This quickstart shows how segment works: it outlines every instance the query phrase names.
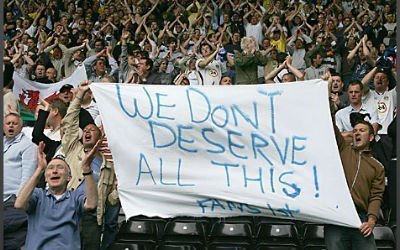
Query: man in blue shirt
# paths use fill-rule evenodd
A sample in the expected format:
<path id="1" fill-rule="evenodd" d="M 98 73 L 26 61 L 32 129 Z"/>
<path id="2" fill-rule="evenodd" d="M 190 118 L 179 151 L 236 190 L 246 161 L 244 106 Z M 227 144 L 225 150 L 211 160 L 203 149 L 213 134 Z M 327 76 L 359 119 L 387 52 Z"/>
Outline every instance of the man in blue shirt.
<path id="1" fill-rule="evenodd" d="M 21 190 L 15 202 L 15 208 L 22 209 L 28 213 L 28 229 L 25 249 L 62 249 L 77 250 L 81 248 L 79 230 L 79 220 L 84 210 L 95 210 L 97 206 L 97 189 L 90 164 L 99 145 L 99 142 L 87 153 L 82 161 L 82 168 L 85 181 L 86 193 L 67 190 L 67 184 L 71 177 L 71 170 L 69 166 L 62 157 L 57 156 L 47 164 L 46 160 L 46 156 L 43 151 L 45 146 L 44 142 L 39 142 L 37 157 L 38 164 L 33 176 L 27 181 Z M 35 188 L 43 172 L 49 188 L 46 190 Z"/>
<path id="2" fill-rule="evenodd" d="M 22 119 L 17 113 L 9 113 L 4 118 L 3 131 L 4 135 L 3 140 L 3 163 L 4 179 L 3 186 L 4 228 L 4 249 L 19 249 L 24 243 L 26 235 L 26 228 L 27 216 L 25 212 L 15 209 L 14 204 L 16 197 L 26 181 L 31 177 L 35 169 L 36 163 L 36 147 L 22 131 Z"/>

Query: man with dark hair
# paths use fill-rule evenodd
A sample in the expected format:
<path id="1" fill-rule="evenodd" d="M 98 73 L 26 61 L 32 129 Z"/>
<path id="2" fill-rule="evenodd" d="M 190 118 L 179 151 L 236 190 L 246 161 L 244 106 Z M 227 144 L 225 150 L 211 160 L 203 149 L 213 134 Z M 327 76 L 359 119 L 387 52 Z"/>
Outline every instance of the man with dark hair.
<path id="1" fill-rule="evenodd" d="M 357 44 L 354 49 L 350 51 L 346 58 L 343 59 L 348 61 L 347 65 L 352 69 L 353 73 L 352 78 L 354 79 L 361 80 L 375 65 L 375 58 L 372 52 L 366 44 L 368 39 L 367 35 L 363 35 L 365 36 Z"/>
<path id="2" fill-rule="evenodd" d="M 106 45 L 103 39 L 97 38 L 94 42 L 93 44 L 94 48 L 95 49 L 91 49 L 88 51 L 88 55 L 89 57 L 94 55 L 100 52 L 104 49 Z"/>
<path id="3" fill-rule="evenodd" d="M 214 59 L 216 55 L 221 48 L 220 44 L 215 51 L 212 51 L 212 47 L 207 43 L 203 43 L 200 47 L 200 52 L 203 58 L 198 59 L 196 62 L 197 77 L 197 81 L 199 85 L 219 85 L 222 75 L 222 63 L 218 60 Z"/>
<path id="4" fill-rule="evenodd" d="M 64 54 L 63 60 L 64 72 L 65 78 L 66 78 L 70 77 L 77 68 L 85 59 L 86 55 L 85 56 L 86 52 L 85 49 L 87 45 L 88 41 L 86 39 L 81 45 L 69 48 L 68 48 L 64 45 L 60 43 L 59 46 L 63 52 Z"/>
<path id="5" fill-rule="evenodd" d="M 59 98 L 63 101 L 68 104 L 71 102 L 73 98 L 73 94 L 71 90 L 74 88 L 73 86 L 69 84 L 66 84 L 62 86 L 59 91 Z"/>
<path id="6" fill-rule="evenodd" d="M 334 126 L 336 139 L 340 154 L 347 184 L 353 201 L 362 223 L 359 229 L 345 227 L 333 225 L 326 225 L 324 231 L 325 241 L 328 249 L 364 249 L 362 250 L 376 249 L 375 241 L 372 233 L 378 219 L 385 186 L 385 176 L 384 169 L 381 163 L 372 156 L 370 148 L 370 144 L 374 139 L 374 129 L 370 123 L 361 119 L 356 121 L 353 128 L 351 141 L 346 141 L 335 124 Z"/>
<path id="7" fill-rule="evenodd" d="M 168 62 L 168 60 L 166 59 L 161 59 L 161 60 L 156 67 L 157 71 L 155 72 L 154 73 L 156 77 L 155 78 L 153 83 L 155 84 L 164 85 L 170 85 L 172 82 L 172 74 L 168 73 L 166 73 Z"/>
<path id="8" fill-rule="evenodd" d="M 124 31 L 121 36 L 121 59 L 119 75 L 119 81 L 122 82 L 126 82 L 127 78 L 128 78 L 128 74 L 136 68 L 135 56 L 130 54 L 128 56 L 128 39 L 129 41 L 131 35 L 129 31 Z"/>
<path id="9" fill-rule="evenodd" d="M 42 100 L 42 105 L 44 105 L 44 109 L 39 110 L 38 117 L 33 130 L 32 135 L 32 140 L 35 144 L 39 144 L 39 142 L 44 141 L 46 144 L 44 151 L 47 156 L 49 161 L 53 157 L 57 149 L 60 144 L 61 138 L 61 131 L 60 131 L 62 120 L 67 112 L 68 106 L 67 104 L 58 98 L 52 100 L 48 103 Z M 50 129 L 45 129 L 46 124 Z M 52 142 L 55 142 L 54 146 Z"/>
<path id="10" fill-rule="evenodd" d="M 299 70 L 291 64 L 292 60 L 291 56 L 287 56 L 286 60 L 278 67 L 265 76 L 265 79 L 266 83 L 275 83 L 275 77 L 278 82 L 286 83 L 287 82 L 294 82 L 298 79 L 300 81 L 304 79 L 304 73 Z"/>
<path id="11" fill-rule="evenodd" d="M 74 95 L 72 91 L 74 88 L 73 86 L 69 84 L 65 84 L 60 88 L 59 93 L 59 99 L 66 103 L 68 105 L 70 104 L 73 99 Z M 81 108 L 79 115 L 79 126 L 82 130 L 87 124 L 94 124 L 94 119 L 89 111 L 84 108 Z M 89 95 L 85 96 L 84 101 L 85 105 L 89 105 L 91 102 L 91 96 L 88 94 Z"/>
<path id="12" fill-rule="evenodd" d="M 183 57 L 183 54 L 182 54 L 177 46 L 177 39 L 173 37 L 169 37 L 167 41 L 168 50 L 163 52 L 160 52 L 159 57 L 161 59 L 167 59 L 168 61 L 166 72 L 166 73 L 170 74 L 174 71 L 176 71 L 177 63 L 177 61 L 178 59 Z"/>
<path id="13" fill-rule="evenodd" d="M 228 54 L 229 53 L 234 54 L 235 52 L 238 53 L 242 51 L 241 47 L 240 42 L 241 44 L 241 36 L 239 32 L 238 31 L 233 33 L 231 38 L 228 44 L 224 46 L 224 48 Z"/>
<path id="14" fill-rule="evenodd" d="M 46 156 L 43 151 L 45 144 L 41 142 L 38 148 L 37 159 L 38 165 L 33 175 L 25 184 L 22 188 L 15 202 L 15 208 L 23 210 L 28 213 L 28 228 L 25 249 L 80 249 L 79 224 L 79 220 L 85 210 L 91 211 L 97 208 L 97 189 L 90 164 L 95 154 L 96 146 L 91 149 L 84 157 L 80 166 L 82 170 L 85 184 L 85 192 L 79 190 L 73 191 L 67 190 L 67 185 L 71 178 L 71 170 L 68 164 L 63 158 L 57 157 L 52 160 L 47 165 Z M 35 187 L 43 174 L 49 187 L 48 190 Z"/>
<path id="15" fill-rule="evenodd" d="M 393 120 L 395 116 L 395 111 L 397 104 L 397 96 L 396 87 L 392 89 L 389 89 L 389 76 L 393 74 L 391 71 L 387 71 L 381 70 L 375 67 L 361 80 L 364 86 L 363 97 L 363 103 L 371 109 L 377 110 L 378 116 L 378 122 L 382 125 L 382 129 L 378 133 L 381 142 L 383 146 L 383 152 L 385 155 L 385 161 L 389 162 L 391 158 L 390 154 L 392 151 L 393 146 L 391 141 L 388 135 L 387 130 L 389 125 Z M 373 77 L 373 81 L 375 89 L 370 91 L 369 84 Z"/>
<path id="16" fill-rule="evenodd" d="M 336 105 L 338 109 L 341 109 L 349 105 L 349 98 L 348 94 L 344 91 L 343 86 L 344 88 L 344 83 L 339 73 L 335 72 L 330 73 L 332 79 L 331 94 L 331 98 L 333 98 L 333 101 L 335 105 Z"/>
<path id="17" fill-rule="evenodd" d="M 137 71 L 131 71 L 128 75 L 128 77 L 126 81 L 127 83 L 142 84 L 153 84 L 157 83 L 157 78 L 156 74 L 152 74 L 153 62 L 150 58 L 140 58 L 137 67 Z"/>
<path id="18" fill-rule="evenodd" d="M 107 47 L 95 55 L 88 58 L 84 60 L 84 64 L 87 70 L 88 74 L 88 79 L 94 82 L 99 82 L 104 76 L 108 75 L 117 77 L 119 68 L 117 62 L 112 54 L 112 46 L 105 46 Z"/>
<path id="19" fill-rule="evenodd" d="M 319 79 L 325 74 L 328 68 L 324 65 L 322 65 L 323 61 L 322 52 L 318 51 L 317 51 L 310 56 L 311 62 L 312 65 L 304 70 L 304 80 Z"/>
<path id="20" fill-rule="evenodd" d="M 343 137 L 347 140 L 352 140 L 352 132 L 353 128 L 350 122 L 350 114 L 355 112 L 363 114 L 369 114 L 369 121 L 372 125 L 374 129 L 374 134 L 377 134 L 380 125 L 378 123 L 378 115 L 375 109 L 371 109 L 361 102 L 363 86 L 361 82 L 356 80 L 349 83 L 348 90 L 347 92 L 350 99 L 350 105 L 336 112 L 335 117 L 337 126 Z"/>
<path id="21" fill-rule="evenodd" d="M 53 83 L 52 81 L 47 78 L 46 73 L 46 68 L 44 64 L 38 63 L 35 68 L 34 75 L 32 78 L 32 80 L 37 82 L 44 83 Z"/>

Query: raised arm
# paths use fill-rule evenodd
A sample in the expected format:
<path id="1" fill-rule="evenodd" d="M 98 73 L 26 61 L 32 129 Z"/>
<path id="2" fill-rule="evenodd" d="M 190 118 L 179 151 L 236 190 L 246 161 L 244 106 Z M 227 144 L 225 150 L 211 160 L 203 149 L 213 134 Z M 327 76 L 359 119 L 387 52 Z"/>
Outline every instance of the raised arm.
<path id="1" fill-rule="evenodd" d="M 92 210 L 96 209 L 98 200 L 98 193 L 96 184 L 93 175 L 93 170 L 92 170 L 90 165 L 94 157 L 96 152 L 98 152 L 98 148 L 101 142 L 101 140 L 99 140 L 95 145 L 85 156 L 82 161 L 82 172 L 85 179 L 86 199 L 84 205 L 85 210 Z"/>
<path id="2" fill-rule="evenodd" d="M 262 18 L 263 14 L 260 10 L 259 10 L 252 4 L 249 2 L 249 4 L 252 10 L 256 13 L 258 13 Z"/>
<path id="3" fill-rule="evenodd" d="M 164 27 L 159 33 L 158 38 L 157 36 L 158 41 L 162 41 L 161 40 L 165 33 L 168 28 L 168 27 L 170 23 L 169 20 L 164 26 Z"/>
<path id="4" fill-rule="evenodd" d="M 347 34 L 354 26 L 355 25 L 354 20 L 343 32 L 343 34 Z"/>
<path id="5" fill-rule="evenodd" d="M 82 100 L 85 94 L 89 89 L 88 84 L 88 80 L 81 83 L 78 89 L 78 91 L 70 105 L 64 118 L 62 122 L 62 128 L 64 132 L 64 136 L 62 138 L 62 146 L 67 153 L 72 146 L 76 143 L 79 143 L 79 116 L 81 105 Z"/>
<path id="6" fill-rule="evenodd" d="M 112 46 L 106 46 L 106 53 L 108 60 L 109 63 L 111 67 L 110 75 L 113 76 L 118 70 L 119 69 L 118 64 L 114 57 L 112 53 Z"/>
<path id="7" fill-rule="evenodd" d="M 74 47 L 68 48 L 64 45 L 60 43 L 59 44 L 60 49 L 65 53 L 72 54 L 76 51 L 80 49 L 82 49 L 86 47 L 85 42 L 80 45 Z"/>
<path id="8" fill-rule="evenodd" d="M 368 39 L 367 35 L 364 35 L 363 40 L 362 38 L 363 49 L 363 53 L 367 60 L 368 64 L 372 65 L 370 66 L 375 66 L 375 61 L 369 47 L 368 47 L 366 43 Z"/>
<path id="9" fill-rule="evenodd" d="M 292 65 L 292 57 L 288 56 L 286 60 L 286 64 L 290 72 L 291 72 L 296 76 L 297 80 L 301 80 L 300 81 L 304 80 L 304 76 L 305 74 Z"/>
<path id="10" fill-rule="evenodd" d="M 353 50 L 350 51 L 347 57 L 347 60 L 351 62 L 352 60 L 353 62 L 354 57 L 357 53 L 360 47 L 361 45 L 362 47 L 362 42 L 360 41 Z"/>
<path id="11" fill-rule="evenodd" d="M 33 174 L 20 190 L 14 205 L 15 208 L 20 209 L 27 211 L 29 207 L 29 202 L 32 195 L 34 189 L 39 182 L 40 179 L 44 172 L 47 165 L 46 156 L 44 152 L 43 152 L 45 145 L 43 142 L 40 142 L 38 147 L 37 154 L 37 165 L 36 169 Z"/>
<path id="12" fill-rule="evenodd" d="M 218 52 L 218 51 L 221 47 L 220 46 L 222 45 L 218 45 L 217 48 L 211 55 L 204 59 L 200 61 L 199 60 L 198 66 L 201 68 L 205 68 L 214 58 Z"/>
<path id="13" fill-rule="evenodd" d="M 266 76 L 265 77 L 265 82 L 268 83 L 276 83 L 272 80 L 278 75 L 278 73 L 281 71 L 286 67 L 286 61 L 284 62 L 278 67 L 272 71 Z"/>
<path id="14" fill-rule="evenodd" d="M 243 17 L 243 23 L 245 27 L 249 22 L 247 19 L 248 17 L 251 13 L 251 11 L 247 12 Z"/>
<path id="15" fill-rule="evenodd" d="M 375 66 L 371 71 L 366 74 L 361 81 L 363 85 L 363 95 L 367 94 L 370 90 L 369 88 L 369 84 L 372 79 L 378 70 L 377 66 L 376 68 Z"/>
<path id="16" fill-rule="evenodd" d="M 159 2 L 159 0 L 156 0 L 156 1 L 153 6 L 152 9 L 149 10 L 144 16 L 144 18 L 146 18 L 154 11 L 157 6 Z"/>
<path id="17" fill-rule="evenodd" d="M 44 49 L 43 51 L 44 53 L 48 53 L 52 50 L 57 46 L 58 46 L 59 42 L 58 44 L 58 38 L 56 38 L 53 44 L 50 45 L 50 44 L 52 40 L 53 39 L 50 39 L 47 41 L 46 42 L 44 45 Z"/>

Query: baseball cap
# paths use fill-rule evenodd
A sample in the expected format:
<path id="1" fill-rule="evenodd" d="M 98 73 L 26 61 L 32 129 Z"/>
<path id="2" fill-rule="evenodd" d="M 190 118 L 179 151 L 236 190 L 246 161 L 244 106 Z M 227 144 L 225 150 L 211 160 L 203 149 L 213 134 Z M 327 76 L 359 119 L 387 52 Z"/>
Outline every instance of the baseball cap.
<path id="1" fill-rule="evenodd" d="M 64 85 L 60 88 L 59 93 L 67 92 L 74 88 L 73 86 L 69 84 L 66 84 Z"/>

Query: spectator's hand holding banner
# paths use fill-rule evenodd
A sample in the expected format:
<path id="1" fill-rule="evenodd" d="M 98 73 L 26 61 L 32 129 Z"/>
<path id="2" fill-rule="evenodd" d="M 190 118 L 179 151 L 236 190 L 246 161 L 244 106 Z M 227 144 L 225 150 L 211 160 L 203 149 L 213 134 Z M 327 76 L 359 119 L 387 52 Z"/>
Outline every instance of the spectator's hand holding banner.
<path id="1" fill-rule="evenodd" d="M 98 105 L 113 156 L 118 180 L 121 203 L 127 218 L 140 214 L 151 216 L 171 217 L 180 215 L 219 217 L 246 215 L 257 216 L 267 216 L 335 224 L 358 228 L 361 224 L 349 193 L 335 139 L 329 110 L 327 84 L 319 79 L 305 82 L 274 85 L 232 86 L 208 86 L 198 87 L 131 85 L 95 83 L 91 87 Z"/>

